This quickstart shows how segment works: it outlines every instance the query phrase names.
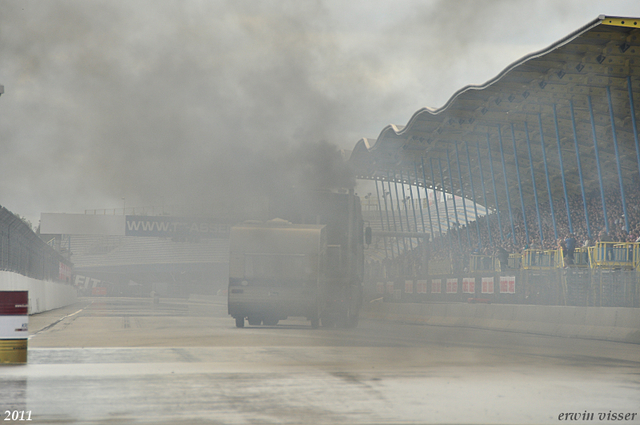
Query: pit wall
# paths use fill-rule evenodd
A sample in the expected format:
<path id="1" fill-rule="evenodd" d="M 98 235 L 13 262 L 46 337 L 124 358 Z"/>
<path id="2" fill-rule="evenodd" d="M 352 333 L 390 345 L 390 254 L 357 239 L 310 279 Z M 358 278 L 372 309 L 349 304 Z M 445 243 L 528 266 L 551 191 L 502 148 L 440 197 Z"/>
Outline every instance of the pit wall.
<path id="1" fill-rule="evenodd" d="M 362 317 L 370 319 L 385 320 L 405 323 L 441 326 L 462 327 L 563 337 L 605 340 L 609 341 L 640 344 L 640 309 L 617 307 L 587 307 L 491 304 L 436 303 L 428 304 L 404 303 L 392 303 L 375 300 L 363 306 Z"/>
<path id="2" fill-rule="evenodd" d="M 77 293 L 76 288 L 70 285 L 51 281 L 45 281 L 27 277 L 16 273 L 5 271 L 0 271 L 0 291 L 25 290 L 29 291 L 29 314 L 34 314 L 58 308 L 75 303 L 77 300 Z"/>

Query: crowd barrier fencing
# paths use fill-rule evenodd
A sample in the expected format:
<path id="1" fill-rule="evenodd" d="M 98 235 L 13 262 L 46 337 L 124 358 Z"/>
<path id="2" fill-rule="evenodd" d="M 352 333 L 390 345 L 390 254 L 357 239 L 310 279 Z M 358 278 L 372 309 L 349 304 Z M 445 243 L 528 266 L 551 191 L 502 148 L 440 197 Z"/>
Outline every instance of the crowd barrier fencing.
<path id="1" fill-rule="evenodd" d="M 462 271 L 457 273 L 427 274 L 420 276 L 399 276 L 392 278 L 370 278 L 365 283 L 365 294 L 368 299 L 382 299 L 389 302 L 428 303 L 447 303 L 456 302 L 546 305 L 617 307 L 640 307 L 640 274 L 633 270 L 617 269 L 568 268 L 554 269 L 522 269 L 490 270 L 480 271 Z"/>
<path id="2" fill-rule="evenodd" d="M 637 269 L 640 264 L 640 243 L 599 242 L 594 246 L 589 248 L 589 261 L 594 267 L 605 268 L 616 268 Z"/>
<path id="3" fill-rule="evenodd" d="M 504 267 L 496 255 L 470 255 L 468 263 L 463 263 L 463 258 L 448 259 L 433 259 L 429 262 L 428 269 L 431 274 L 443 274 L 455 272 L 459 270 L 480 271 L 499 271 L 503 269 L 550 270 L 565 268 L 599 268 L 636 270 L 640 269 L 640 243 L 598 242 L 594 246 L 575 248 L 573 255 L 573 260 L 569 260 L 560 249 L 543 250 L 537 249 L 526 249 L 521 253 L 510 253 L 507 262 Z"/>

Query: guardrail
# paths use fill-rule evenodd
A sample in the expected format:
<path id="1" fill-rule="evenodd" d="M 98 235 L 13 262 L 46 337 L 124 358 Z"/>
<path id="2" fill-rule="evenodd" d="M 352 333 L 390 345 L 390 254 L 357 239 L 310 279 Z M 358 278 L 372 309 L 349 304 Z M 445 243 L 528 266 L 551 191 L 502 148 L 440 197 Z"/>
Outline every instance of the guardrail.
<path id="1" fill-rule="evenodd" d="M 640 243 L 601 242 L 599 242 L 594 246 L 589 248 L 589 260 L 592 267 L 607 268 L 637 269 L 640 264 Z"/>
<path id="2" fill-rule="evenodd" d="M 599 242 L 591 247 L 575 248 L 573 255 L 573 261 L 569 261 L 563 254 L 561 249 L 548 250 L 530 249 L 525 250 L 520 254 L 509 254 L 508 269 L 541 270 L 550 270 L 569 267 L 576 268 L 618 268 L 631 270 L 640 268 L 640 243 Z M 494 256 L 480 255 L 470 255 L 469 271 L 500 270 L 499 262 Z"/>
<path id="3" fill-rule="evenodd" d="M 549 250 L 528 249 L 521 254 L 511 254 L 504 265 L 496 255 L 470 255 L 467 259 L 461 255 L 443 259 L 431 259 L 425 269 L 416 270 L 369 277 L 372 296 L 382 296 L 387 300 L 406 302 L 477 302 L 614 307 L 640 307 L 640 243 L 601 242 L 592 247 L 578 248 L 574 251 L 572 261 L 561 249 Z"/>

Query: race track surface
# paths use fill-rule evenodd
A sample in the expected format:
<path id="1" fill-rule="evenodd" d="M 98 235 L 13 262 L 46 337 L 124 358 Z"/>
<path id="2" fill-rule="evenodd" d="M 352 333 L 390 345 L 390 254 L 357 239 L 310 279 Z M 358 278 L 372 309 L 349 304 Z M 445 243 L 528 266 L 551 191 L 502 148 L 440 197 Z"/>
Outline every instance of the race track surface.
<path id="1" fill-rule="evenodd" d="M 227 315 L 224 297 L 201 302 L 163 298 L 157 306 L 148 299 L 118 298 L 88 298 L 66 308 L 31 316 L 28 365 L 0 366 L 0 407 L 6 419 L 8 411 L 31 412 L 32 424 L 316 424 L 527 423 L 564 423 L 568 413 L 594 416 L 583 423 L 610 423 L 607 413 L 623 413 L 623 423 L 640 423 L 640 345 L 538 336 L 460 328 L 421 326 L 362 320 L 357 329 L 312 329 L 303 319 L 290 319 L 275 326 L 235 328 L 235 321 Z"/>

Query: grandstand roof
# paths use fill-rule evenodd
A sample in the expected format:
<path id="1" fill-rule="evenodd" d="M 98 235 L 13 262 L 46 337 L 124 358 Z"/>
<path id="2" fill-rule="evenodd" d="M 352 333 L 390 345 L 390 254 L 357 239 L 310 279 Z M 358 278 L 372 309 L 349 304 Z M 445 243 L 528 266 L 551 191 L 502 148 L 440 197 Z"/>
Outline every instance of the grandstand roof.
<path id="1" fill-rule="evenodd" d="M 637 133 L 634 129 L 640 104 L 640 18 L 600 17 L 545 49 L 528 55 L 510 65 L 495 77 L 483 85 L 467 86 L 456 92 L 444 106 L 438 109 L 423 108 L 414 113 L 405 126 L 390 125 L 384 128 L 376 140 L 361 139 L 353 149 L 350 160 L 356 166 L 358 178 L 413 182 L 423 186 L 440 188 L 444 179 L 445 190 L 471 198 L 472 183 L 477 202 L 495 209 L 496 197 L 501 208 L 506 205 L 508 194 L 514 207 L 520 207 L 520 188 L 526 205 L 535 202 L 531 167 L 534 171 L 536 190 L 541 202 L 549 199 L 544 158 L 554 199 L 563 198 L 563 174 L 568 193 L 581 191 L 578 163 L 579 158 L 586 192 L 599 190 L 598 159 L 603 180 L 608 187 L 619 188 L 620 177 L 625 185 L 638 184 Z M 483 200 L 481 169 L 488 198 Z M 495 177 L 495 194 L 491 175 L 492 170 Z M 620 159 L 616 160 L 616 141 Z M 435 178 L 431 177 L 431 163 Z M 630 94 L 636 104 L 630 103 Z"/>

